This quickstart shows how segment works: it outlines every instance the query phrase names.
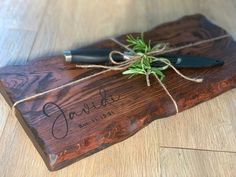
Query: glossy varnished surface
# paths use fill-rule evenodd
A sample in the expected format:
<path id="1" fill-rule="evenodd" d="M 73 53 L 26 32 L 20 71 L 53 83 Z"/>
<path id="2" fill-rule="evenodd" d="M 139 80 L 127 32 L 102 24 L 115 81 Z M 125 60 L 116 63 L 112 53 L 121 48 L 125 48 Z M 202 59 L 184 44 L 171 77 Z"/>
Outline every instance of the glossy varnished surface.
<path id="1" fill-rule="evenodd" d="M 50 170 L 55 170 L 103 149 L 113 144 L 121 141 L 129 137 L 151 122 L 156 119 L 170 116 L 175 114 L 175 109 L 173 104 L 167 95 L 154 79 L 151 80 L 153 87 L 146 87 L 145 79 L 140 76 L 130 79 L 118 72 L 110 72 L 94 78 L 78 83 L 74 85 L 32 100 L 22 103 L 17 106 L 17 116 L 26 131 L 43 158 Z M 193 83 L 180 78 L 173 71 L 167 71 L 166 74 L 165 84 L 170 92 L 177 102 L 180 111 L 187 109 L 199 103 L 214 97 L 234 87 L 236 83 L 236 77 L 235 73 L 236 69 L 235 53 L 236 45 L 230 37 L 222 40 L 183 50 L 178 53 L 184 54 L 199 55 L 212 57 L 224 60 L 226 64 L 222 67 L 217 67 L 208 69 L 180 70 L 185 74 L 191 77 L 204 77 L 204 82 L 200 84 Z M 81 78 L 98 71 L 76 69 L 74 64 L 65 64 L 63 56 L 59 56 L 36 61 L 24 66 L 10 66 L 2 68 L 0 72 L 0 76 L 2 85 L 2 93 L 10 105 L 16 101 L 31 95 L 45 91 Z M 186 17 L 176 22 L 163 25 L 145 33 L 146 41 L 150 39 L 154 42 L 161 41 L 169 42 L 174 46 L 179 46 L 185 44 L 215 37 L 225 34 L 224 30 L 211 24 L 202 16 L 196 16 Z M 116 45 L 107 39 L 94 45 L 98 47 L 110 47 L 117 50 Z M 117 38 L 123 42 L 124 36 Z"/>
<path id="2" fill-rule="evenodd" d="M 234 176 L 236 168 L 236 116 L 236 88 L 224 94 L 169 118 L 154 121 L 133 136 L 102 151 L 60 170 L 53 172 L 48 171 L 42 159 L 23 129 L 16 117 L 12 113 L 4 98 L 0 95 L 0 166 L 1 176 L 8 177 L 40 177 L 44 176 L 51 177 L 55 176 L 60 177 L 90 176 L 97 177 L 118 177 L 123 176 L 138 177 L 151 176 L 155 177 L 192 176 L 196 177 L 209 176 Z M 34 0 L 24 0 L 20 1 L 12 0 L 3 0 L 0 4 L 0 59 L 0 66 L 22 63 L 28 60 L 37 59 L 37 57 L 47 56 L 53 53 L 62 53 L 64 49 L 72 49 L 108 36 L 136 31 L 145 31 L 164 22 L 172 21 L 184 15 L 198 13 L 203 13 L 213 22 L 218 24 L 232 34 L 235 34 L 235 0 L 229 0 L 222 1 L 216 0 L 157 0 L 141 1 L 126 0 L 116 1 L 104 0 L 102 4 L 98 1 L 76 0 Z"/>

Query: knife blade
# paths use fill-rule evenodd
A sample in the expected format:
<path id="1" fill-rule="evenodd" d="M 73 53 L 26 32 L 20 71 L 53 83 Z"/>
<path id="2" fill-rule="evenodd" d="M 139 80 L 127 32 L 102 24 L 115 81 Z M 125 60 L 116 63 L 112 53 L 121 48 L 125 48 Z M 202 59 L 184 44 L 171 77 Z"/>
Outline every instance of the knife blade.
<path id="1" fill-rule="evenodd" d="M 70 62 L 84 64 L 103 64 L 108 62 L 109 60 L 109 55 L 112 50 L 111 49 L 97 48 L 83 48 L 72 51 L 66 50 L 64 53 L 65 60 L 66 62 Z M 224 61 L 216 59 L 206 57 L 202 56 L 198 56 L 178 55 L 162 55 L 157 57 L 160 57 L 167 58 L 175 68 L 204 68 L 209 67 L 220 66 L 224 64 Z M 123 61 L 125 58 L 122 56 L 117 54 L 117 55 L 112 56 L 115 61 Z M 159 62 L 153 62 L 151 67 L 159 67 L 163 66 L 163 64 Z M 126 55 L 127 60 L 129 56 L 133 55 L 129 52 L 124 52 Z"/>

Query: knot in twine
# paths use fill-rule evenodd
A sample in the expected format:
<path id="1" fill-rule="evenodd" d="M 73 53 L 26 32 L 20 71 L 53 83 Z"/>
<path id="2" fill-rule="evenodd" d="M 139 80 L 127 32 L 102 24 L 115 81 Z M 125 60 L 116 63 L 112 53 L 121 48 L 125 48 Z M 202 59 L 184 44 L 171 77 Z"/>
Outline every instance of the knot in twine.
<path id="1" fill-rule="evenodd" d="M 131 52 L 133 54 L 135 54 L 131 56 L 116 50 L 110 52 L 109 56 L 109 60 L 112 65 L 107 66 L 105 65 L 95 65 L 91 64 L 87 65 L 76 65 L 76 67 L 81 68 L 101 68 L 106 69 L 102 71 L 88 76 L 77 80 L 49 90 L 27 97 L 17 101 L 13 104 L 12 108 L 15 112 L 15 107 L 21 103 L 30 100 L 47 94 L 67 87 L 97 76 L 111 71 L 122 71 L 128 68 L 133 64 L 138 61 L 141 60 L 144 55 L 148 56 L 161 55 L 181 50 L 183 49 L 192 47 L 222 39 L 229 37 L 231 36 L 227 34 L 221 36 L 189 44 L 174 48 L 168 48 L 168 44 L 162 43 L 153 48 L 151 51 L 144 54 L 142 53 L 136 53 L 131 49 L 125 45 L 113 38 L 110 39 L 115 42 L 115 43 Z M 159 58 L 157 57 L 155 61 L 158 61 L 163 63 L 167 66 L 172 68 L 178 75 L 187 80 L 198 83 L 202 82 L 204 80 L 201 78 L 191 78 L 184 75 L 173 66 L 168 59 L 163 58 Z M 168 90 L 159 78 L 159 77 L 155 75 L 155 76 L 159 83 L 165 91 L 172 101 L 175 107 L 177 113 L 179 112 L 178 107 L 176 102 Z M 113 58 L 114 54 L 118 55 L 116 54 L 123 56 L 124 60 L 120 62 L 115 61 Z M 150 85 L 149 79 L 150 78 L 146 77 L 148 87 Z M 146 73 L 146 76 L 148 76 L 151 73 Z"/>

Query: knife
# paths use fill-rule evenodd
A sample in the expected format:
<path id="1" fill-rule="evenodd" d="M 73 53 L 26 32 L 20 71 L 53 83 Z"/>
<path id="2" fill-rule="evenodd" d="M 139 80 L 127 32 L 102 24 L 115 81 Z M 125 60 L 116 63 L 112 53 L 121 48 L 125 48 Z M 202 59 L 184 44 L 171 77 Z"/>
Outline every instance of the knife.
<path id="1" fill-rule="evenodd" d="M 68 62 L 84 64 L 103 64 L 108 62 L 109 60 L 109 55 L 112 50 L 111 49 L 97 48 L 83 48 L 72 51 L 68 50 L 64 51 L 64 53 L 65 61 Z M 203 68 L 216 66 L 220 66 L 224 64 L 224 61 L 210 58 L 201 56 L 176 55 L 162 55 L 157 57 L 163 57 L 168 59 L 174 67 L 179 68 Z M 118 54 L 113 55 L 113 59 L 118 62 L 128 58 L 128 57 L 133 55 L 129 52 L 125 52 L 123 53 L 127 56 L 123 57 L 123 56 Z M 163 66 L 163 64 L 157 61 L 152 63 L 153 68 L 154 67 L 159 67 Z"/>

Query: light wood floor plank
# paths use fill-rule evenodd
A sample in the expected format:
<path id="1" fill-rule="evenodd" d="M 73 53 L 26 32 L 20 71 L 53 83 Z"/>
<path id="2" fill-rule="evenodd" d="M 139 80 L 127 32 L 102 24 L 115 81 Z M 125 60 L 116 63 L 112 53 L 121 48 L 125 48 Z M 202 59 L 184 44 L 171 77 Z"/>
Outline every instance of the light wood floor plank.
<path id="1" fill-rule="evenodd" d="M 161 177 L 235 177 L 236 171 L 236 153 L 211 152 L 209 151 L 187 150 L 183 149 L 162 148 L 160 152 L 161 166 Z"/>
<path id="2" fill-rule="evenodd" d="M 0 3 L 0 67 L 7 65 L 18 64 L 22 64 L 26 63 L 28 57 L 35 39 L 36 34 L 43 12 L 42 12 L 46 4 L 46 0 L 43 0 L 39 2 L 34 2 L 30 0 L 23 0 L 19 1 L 13 0 L 2 0 Z M 9 110 L 3 98 L 1 96 L 1 102 L 0 107 L 1 111 L 0 128 L 0 138 L 5 125 Z"/>
<path id="3" fill-rule="evenodd" d="M 28 57 L 32 47 L 36 33 L 37 32 L 32 31 L 16 29 L 2 28 L 0 28 L 0 35 L 1 33 L 0 40 L 0 67 L 7 65 L 19 64 L 23 64 L 26 63 Z"/>
<path id="4" fill-rule="evenodd" d="M 0 100 L 0 176 L 11 177 L 55 177 L 95 176 L 99 177 L 142 176 L 155 177 L 160 175 L 159 165 L 161 161 L 162 176 L 173 176 L 177 174 L 181 177 L 194 175 L 209 176 L 229 176 L 235 174 L 235 154 L 229 153 L 182 150 L 162 149 L 160 160 L 159 151 L 159 146 L 177 147 L 236 152 L 236 96 L 236 91 L 233 90 L 217 98 L 178 115 L 154 122 L 134 136 L 123 142 L 78 162 L 62 170 L 55 172 L 48 172 L 41 158 L 24 132 L 18 121 L 10 112 L 4 101 Z M 62 50 L 75 48 L 112 35 L 136 31 L 138 32 L 145 31 L 159 24 L 177 19 L 182 16 L 201 12 L 216 23 L 226 29 L 236 37 L 235 29 L 236 7 L 234 0 L 221 1 L 217 0 L 155 0 L 143 1 L 125 0 L 115 1 L 105 0 L 101 1 L 97 0 L 89 1 L 82 0 L 0 0 L 0 66 L 8 64 L 22 64 L 28 59 L 33 59 L 58 54 L 62 54 Z"/>
<path id="5" fill-rule="evenodd" d="M 189 148 L 204 149 L 222 151 L 231 151 L 236 152 L 236 121 L 235 117 L 236 113 L 236 88 L 212 100 L 199 105 L 189 110 L 172 117 L 159 121 L 159 125 L 160 145 L 170 147 L 178 147 Z"/>
<path id="6" fill-rule="evenodd" d="M 1 27 L 0 28 L 0 67 L 7 65 L 19 64 L 23 64 L 26 63 L 28 57 L 35 38 L 36 32 L 32 31 L 16 29 L 12 29 Z M 10 109 L 9 107 L 6 103 L 3 97 L 1 95 L 0 102 L 0 111 L 1 115 L 0 122 L 0 138 L 2 134 L 5 127 L 6 122 L 10 114 Z M 13 137 L 13 134 L 9 135 Z M 12 126 L 14 127 L 14 123 Z"/>
<path id="7" fill-rule="evenodd" d="M 35 31 L 38 29 L 42 16 L 47 4 L 48 0 L 39 0 L 41 1 L 35 0 L 1 0 L 0 5 L 0 27 L 10 28 L 17 29 L 23 29 L 28 30 Z"/>
<path id="8" fill-rule="evenodd" d="M 199 1 L 193 0 L 174 0 L 170 1 L 166 0 L 150 0 L 146 2 L 146 17 L 148 28 L 151 28 L 156 26 L 160 24 L 175 20 L 182 17 L 182 16 L 187 15 L 195 14 L 200 12 L 200 6 Z"/>
<path id="9" fill-rule="evenodd" d="M 115 34 L 121 34 L 124 32 L 134 29 L 138 31 L 146 27 L 145 16 L 144 14 L 145 10 L 141 5 L 145 5 L 139 1 L 125 0 L 127 1 L 114 1 L 106 0 L 102 3 L 97 0 L 93 1 L 81 0 L 71 0 L 69 4 L 68 1 L 55 1 L 54 3 L 50 3 L 45 14 L 45 18 L 43 19 L 41 28 L 39 29 L 39 33 L 30 58 L 31 59 L 47 55 L 51 55 L 64 52 L 62 50 L 74 48 L 84 45 Z M 128 13 L 128 8 L 133 8 L 132 13 Z"/>
<path id="10" fill-rule="evenodd" d="M 6 129 L 0 140 L 1 147 L 0 150 L 0 171 L 7 177 L 24 177 L 28 176 L 39 177 L 51 177 L 55 176 L 60 177 L 73 177 L 77 176 L 86 177 L 90 176 L 103 177 L 146 177 L 144 176 L 153 177 L 159 177 L 159 146 L 156 134 L 150 135 L 150 130 L 155 130 L 157 133 L 157 127 L 153 125 L 142 130 L 128 140 L 122 142 L 107 149 L 80 161 L 68 167 L 56 172 L 49 172 L 46 168 L 41 158 L 17 121 L 15 117 L 9 116 Z"/>
<path id="11" fill-rule="evenodd" d="M 184 15 L 194 14 L 199 11 L 199 4 L 194 0 L 189 0 L 182 3 L 182 0 L 176 0 L 171 3 L 168 1 L 160 1 L 152 0 L 147 2 L 130 0 L 114 1 L 106 0 L 101 3 L 97 0 L 95 1 L 79 0 L 72 0 L 68 1 L 55 1 L 49 5 L 45 13 L 45 17 L 39 30 L 38 36 L 30 57 L 31 60 L 39 57 L 60 54 L 62 54 L 64 50 L 68 49 L 77 48 L 90 43 L 115 35 L 124 34 L 130 32 L 142 32 L 150 29 L 162 23 L 175 20 Z M 174 8 L 181 3 L 184 4 L 178 8 Z M 170 13 L 170 8 L 174 9 Z"/>
<path id="12" fill-rule="evenodd" d="M 225 29 L 236 39 L 236 22 L 235 24 L 236 13 L 235 8 L 236 10 L 236 1 L 234 0 L 226 0 L 222 1 L 222 3 L 218 0 L 200 0 L 200 7 L 201 13 L 206 15 L 212 22 L 218 25 L 219 25 Z"/>
<path id="13" fill-rule="evenodd" d="M 9 106 L 7 104 L 4 99 L 2 95 L 0 95 L 0 111 L 1 115 L 0 122 L 0 139 L 1 137 L 1 136 L 4 130 L 7 119 L 8 115 L 9 117 L 10 111 Z"/>

